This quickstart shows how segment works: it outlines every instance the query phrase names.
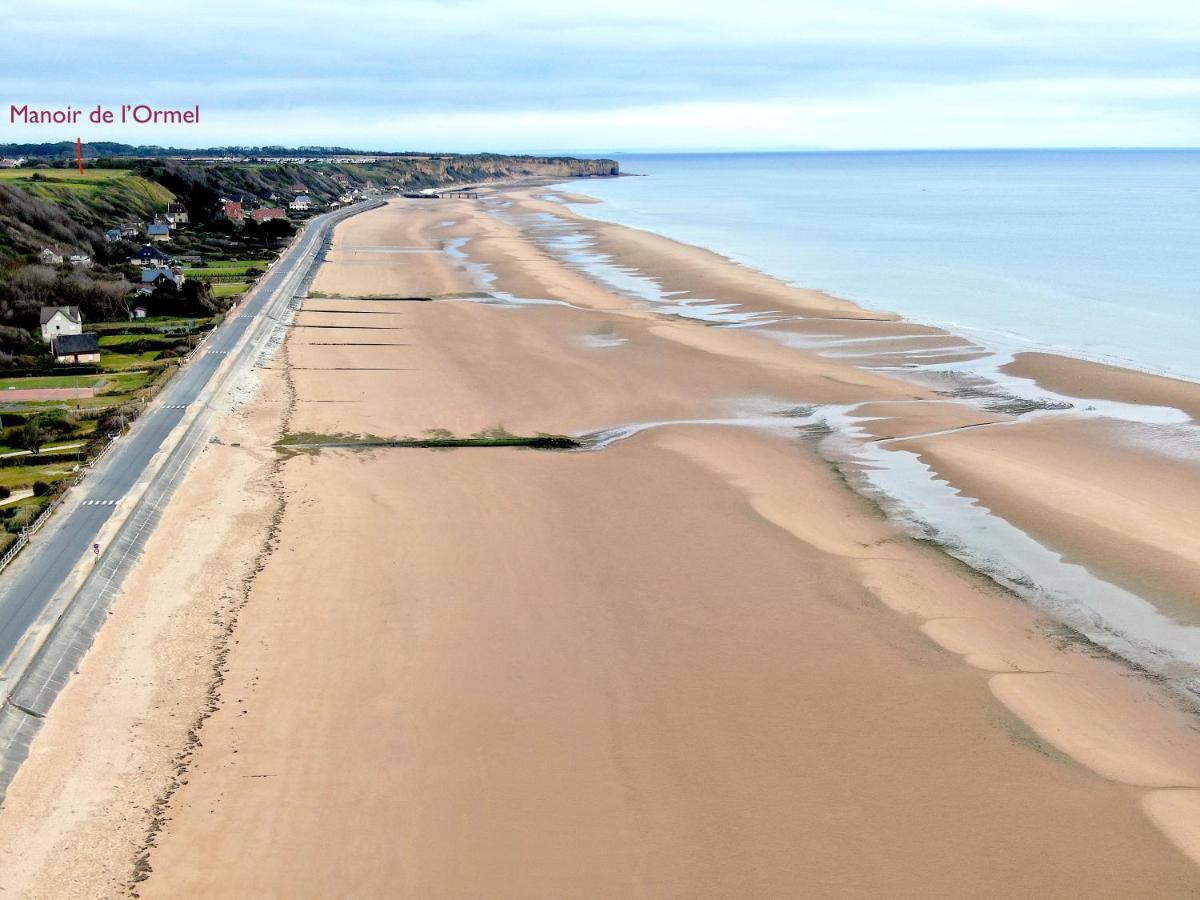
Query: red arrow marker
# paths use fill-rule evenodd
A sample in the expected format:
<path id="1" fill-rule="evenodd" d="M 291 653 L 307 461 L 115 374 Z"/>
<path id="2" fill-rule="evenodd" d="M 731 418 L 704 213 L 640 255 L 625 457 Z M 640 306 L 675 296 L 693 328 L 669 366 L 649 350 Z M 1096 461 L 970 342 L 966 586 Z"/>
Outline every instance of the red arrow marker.
<path id="1" fill-rule="evenodd" d="M 82 150 L 81 139 L 77 137 L 77 163 L 79 172 L 82 176 L 84 173 L 82 155 Z"/>

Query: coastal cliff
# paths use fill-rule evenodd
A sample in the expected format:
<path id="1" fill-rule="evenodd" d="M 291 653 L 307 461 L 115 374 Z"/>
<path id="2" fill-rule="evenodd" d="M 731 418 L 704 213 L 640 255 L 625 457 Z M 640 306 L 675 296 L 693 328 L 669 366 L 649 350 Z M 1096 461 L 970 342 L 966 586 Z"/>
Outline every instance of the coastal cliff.
<path id="1" fill-rule="evenodd" d="M 402 187 L 430 187 L 502 179 L 537 177 L 553 178 L 608 177 L 620 175 L 619 164 L 613 159 L 584 159 L 568 157 L 480 155 L 441 155 L 394 157 L 380 157 L 369 163 L 339 163 L 334 167 L 367 182 L 396 184 Z"/>

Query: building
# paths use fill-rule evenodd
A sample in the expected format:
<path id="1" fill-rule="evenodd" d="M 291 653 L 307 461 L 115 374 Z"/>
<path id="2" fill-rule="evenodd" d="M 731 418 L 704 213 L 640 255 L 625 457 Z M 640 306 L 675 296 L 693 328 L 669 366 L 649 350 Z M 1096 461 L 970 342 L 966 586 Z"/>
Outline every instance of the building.
<path id="1" fill-rule="evenodd" d="M 147 236 L 151 241 L 160 242 L 170 241 L 170 227 L 168 224 L 155 222 L 147 226 Z"/>
<path id="2" fill-rule="evenodd" d="M 0 161 L 0 168 L 17 168 L 25 162 L 25 158 L 2 158 Z"/>
<path id="3" fill-rule="evenodd" d="M 146 318 L 147 312 L 146 308 L 142 307 L 134 307 L 132 312 L 133 314 L 133 318 L 137 319 Z"/>
<path id="4" fill-rule="evenodd" d="M 298 182 L 294 182 L 289 189 L 292 194 L 305 194 L 308 192 L 308 188 L 303 184 Z"/>
<path id="5" fill-rule="evenodd" d="M 121 228 L 112 228 L 105 231 L 104 235 L 106 242 L 116 242 L 121 240 L 123 236 Z"/>
<path id="6" fill-rule="evenodd" d="M 181 287 L 185 280 L 182 269 L 178 267 L 169 268 L 165 266 L 154 266 L 141 269 L 140 277 L 141 287 L 147 293 L 160 284 L 171 283 L 177 288 Z"/>
<path id="7" fill-rule="evenodd" d="M 93 333 L 84 333 L 63 335 L 55 338 L 52 344 L 53 353 L 57 362 L 68 364 L 95 363 L 100 361 L 100 349 L 97 335 Z"/>
<path id="8" fill-rule="evenodd" d="M 63 335 L 77 335 L 82 333 L 82 315 L 79 306 L 47 306 L 40 309 L 40 327 L 43 340 L 51 344 L 54 338 Z"/>
<path id="9" fill-rule="evenodd" d="M 92 267 L 93 262 L 89 254 L 74 254 L 69 257 L 68 261 L 72 267 L 88 268 Z"/>
<path id="10" fill-rule="evenodd" d="M 49 265 L 60 265 L 64 262 L 64 257 L 62 253 L 53 248 L 48 247 L 42 250 L 39 256 L 42 263 Z"/>
<path id="11" fill-rule="evenodd" d="M 251 211 L 251 218 L 258 223 L 262 223 L 274 219 L 286 219 L 286 212 L 281 208 L 262 208 Z"/>
<path id="12" fill-rule="evenodd" d="M 305 211 L 309 210 L 311 203 L 310 197 L 306 194 L 301 194 L 296 196 L 293 200 L 289 202 L 289 210 L 298 211 Z"/>
<path id="13" fill-rule="evenodd" d="M 143 245 L 130 259 L 130 263 L 135 264 L 160 264 L 165 263 L 168 259 L 167 255 L 161 251 L 149 245 Z"/>
<path id="14" fill-rule="evenodd" d="M 136 222 L 128 222 L 120 226 L 121 237 L 132 238 L 137 238 L 145 229 L 144 223 Z"/>
<path id="15" fill-rule="evenodd" d="M 166 215 L 166 218 L 171 225 L 176 226 L 188 224 L 189 220 L 189 216 L 186 207 L 182 204 L 173 202 L 169 204 Z"/>
<path id="16" fill-rule="evenodd" d="M 235 222 L 241 222 L 244 218 L 244 212 L 243 207 L 240 201 L 228 200 L 223 202 L 222 207 L 223 215 L 229 220 Z"/>

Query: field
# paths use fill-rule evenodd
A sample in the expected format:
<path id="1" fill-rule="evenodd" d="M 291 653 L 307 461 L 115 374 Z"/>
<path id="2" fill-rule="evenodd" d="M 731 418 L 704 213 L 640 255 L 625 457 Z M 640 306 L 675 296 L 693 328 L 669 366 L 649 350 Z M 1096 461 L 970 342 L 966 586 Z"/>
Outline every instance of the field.
<path id="1" fill-rule="evenodd" d="M 208 265 L 199 267 L 184 267 L 185 276 L 207 280 L 228 277 L 236 278 L 245 277 L 250 269 L 265 270 L 272 260 L 268 259 L 236 260 L 220 259 L 206 261 Z"/>
<path id="2" fill-rule="evenodd" d="M 209 260 L 207 266 L 185 268 L 185 274 L 189 277 L 207 281 L 211 286 L 214 297 L 222 299 L 234 299 L 244 295 L 253 282 L 255 275 L 249 274 L 251 270 L 265 271 L 272 260 L 268 259 L 236 260 L 226 259 Z"/>
<path id="3" fill-rule="evenodd" d="M 153 339 L 156 335 L 138 334 L 125 334 L 130 328 L 152 328 L 163 333 L 180 333 L 197 332 L 216 324 L 213 317 L 150 316 L 142 319 L 87 323 L 87 330 L 101 334 L 100 346 L 107 346 L 109 336 L 125 338 L 124 342 L 132 343 L 147 338 Z"/>
<path id="4" fill-rule="evenodd" d="M 126 199 L 140 201 L 139 205 L 163 208 L 174 199 L 174 195 L 165 187 L 135 174 L 130 170 L 86 168 L 81 175 L 76 169 L 0 169 L 0 183 L 14 184 L 43 199 L 54 202 L 75 198 L 87 200 L 101 199 L 112 200 Z"/>
<path id="5" fill-rule="evenodd" d="M 11 389 L 73 388 L 87 388 L 96 386 L 104 377 L 100 375 L 68 375 L 66 376 L 43 376 L 8 378 L 0 378 L 0 391 Z M 0 394 L 0 402 L 4 398 Z"/>
<path id="6" fill-rule="evenodd" d="M 76 168 L 64 169 L 0 169 L 0 181 L 31 181 L 34 175 L 58 183 L 92 183 L 112 180 L 129 176 L 132 171 L 127 169 L 99 169 L 86 167 L 81 175 Z"/>
<path id="7" fill-rule="evenodd" d="M 213 297 L 225 299 L 239 297 L 246 293 L 250 286 L 250 282 L 243 281 L 235 282 L 220 283 L 212 285 Z"/>

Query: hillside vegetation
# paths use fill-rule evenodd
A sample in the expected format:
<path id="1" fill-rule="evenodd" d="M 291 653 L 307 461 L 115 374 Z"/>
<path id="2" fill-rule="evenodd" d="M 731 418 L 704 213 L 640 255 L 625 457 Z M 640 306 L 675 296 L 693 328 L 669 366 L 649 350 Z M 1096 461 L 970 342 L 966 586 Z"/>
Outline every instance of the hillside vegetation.
<path id="1" fill-rule="evenodd" d="M 174 203 L 186 208 L 190 221 L 172 228 L 169 243 L 158 246 L 168 254 L 225 262 L 210 271 L 190 267 L 179 291 L 169 285 L 145 301 L 155 314 L 204 316 L 215 314 L 233 302 L 292 235 L 296 226 L 287 219 L 233 222 L 225 218 L 220 200 L 238 199 L 247 212 L 257 207 L 286 207 L 298 190 L 309 194 L 316 210 L 348 199 L 347 194 L 372 188 L 422 189 L 508 178 L 541 177 L 562 178 L 618 174 L 615 161 L 532 156 L 403 154 L 379 154 L 372 159 L 344 150 L 265 148 L 273 155 L 303 154 L 301 158 L 283 161 L 246 156 L 239 150 L 172 152 L 114 144 L 86 145 L 83 173 L 74 166 L 74 144 L 0 145 L 0 157 L 25 159 L 21 167 L 0 169 L 0 367 L 38 368 L 49 364 L 48 349 L 37 334 L 41 306 L 80 306 L 88 323 L 129 317 L 138 268 L 128 263 L 142 239 L 105 240 L 105 231 L 126 223 L 148 223 Z M 79 254 L 91 257 L 90 266 L 47 265 L 38 257 L 47 247 L 64 256 Z M 230 264 L 254 259 L 253 274 L 234 278 Z M 198 159 L 193 156 L 211 152 L 239 157 L 232 159 Z"/>

